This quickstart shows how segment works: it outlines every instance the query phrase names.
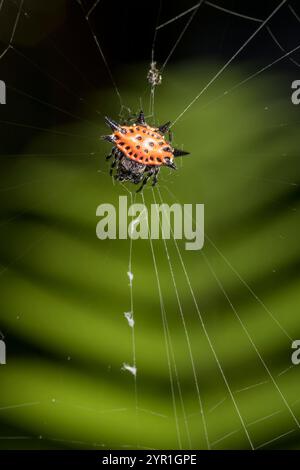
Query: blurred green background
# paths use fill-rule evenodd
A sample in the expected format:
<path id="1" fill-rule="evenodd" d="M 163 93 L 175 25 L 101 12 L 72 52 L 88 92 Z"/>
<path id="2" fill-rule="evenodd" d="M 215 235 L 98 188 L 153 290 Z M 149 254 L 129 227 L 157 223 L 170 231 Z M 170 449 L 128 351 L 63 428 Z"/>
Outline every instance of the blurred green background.
<path id="1" fill-rule="evenodd" d="M 1 181 L 1 277 L 0 322 L 7 342 L 7 365 L 1 367 L 0 422 L 0 447 L 5 448 L 182 448 L 205 449 L 207 445 L 187 342 L 163 241 L 153 241 L 168 327 L 176 414 L 174 412 L 157 281 L 148 240 L 133 242 L 132 261 L 137 373 L 136 392 L 132 374 L 121 370 L 123 363 L 132 364 L 131 331 L 123 315 L 130 310 L 130 291 L 127 277 L 130 241 L 96 239 L 96 207 L 102 203 L 113 203 L 117 208 L 119 195 L 128 195 L 125 189 L 111 180 L 105 158 L 110 146 L 98 139 L 106 130 L 100 118 L 98 129 L 86 123 L 70 123 L 36 136 L 18 156 L 2 156 L 3 166 Z M 291 341 L 300 337 L 298 308 L 299 304 L 298 181 L 298 162 L 299 136 L 295 110 L 287 99 L 279 99 L 274 91 L 288 86 L 285 80 L 272 75 L 273 88 L 262 78 L 216 100 L 227 89 L 245 77 L 236 67 L 183 116 L 174 129 L 175 144 L 191 151 L 191 156 L 180 160 L 177 173 L 162 169 L 159 188 L 164 203 L 204 203 L 206 242 L 202 252 L 186 252 L 182 241 L 179 246 L 205 326 L 231 390 L 230 396 L 202 327 L 173 240 L 167 243 L 191 346 L 210 444 L 213 449 L 248 449 L 250 445 L 233 401 L 233 397 L 254 447 L 299 448 L 299 431 L 291 413 L 300 418 L 299 369 L 291 364 Z M 156 95 L 156 120 L 163 122 L 177 115 L 216 71 L 215 64 L 191 64 L 171 68 Z M 89 102 L 98 104 L 116 119 L 118 109 L 110 107 L 114 97 L 113 90 L 88 97 Z M 122 89 L 123 100 L 134 112 L 139 108 L 132 72 L 130 85 Z M 153 203 L 152 189 L 146 188 L 144 195 L 147 205 Z M 253 345 L 259 352 L 280 390 L 275 387 Z M 253 340 L 252 344 L 242 325 Z"/>

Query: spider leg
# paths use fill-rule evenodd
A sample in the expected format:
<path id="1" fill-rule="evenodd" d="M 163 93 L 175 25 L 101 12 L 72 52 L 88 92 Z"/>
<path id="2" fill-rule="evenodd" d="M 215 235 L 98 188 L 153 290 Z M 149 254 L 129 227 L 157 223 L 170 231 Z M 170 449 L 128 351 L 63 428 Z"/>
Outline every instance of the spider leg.
<path id="1" fill-rule="evenodd" d="M 115 168 L 117 163 L 117 159 L 115 157 L 111 165 L 110 170 L 110 176 L 114 175 L 113 174 L 113 169 Z"/>
<path id="2" fill-rule="evenodd" d="M 110 170 L 110 176 L 112 176 L 113 172 L 113 170 L 117 165 L 119 161 L 120 156 L 119 152 L 117 148 L 113 148 L 111 155 L 114 159 L 111 165 Z"/>
<path id="3" fill-rule="evenodd" d="M 147 183 L 150 177 L 150 175 L 148 175 L 143 179 L 142 184 L 138 190 L 135 192 L 138 193 L 142 191 L 144 187 Z"/>
<path id="4" fill-rule="evenodd" d="M 116 156 L 117 152 L 117 149 L 114 147 L 111 152 L 107 157 L 106 155 L 106 161 L 110 160 L 111 158 Z"/>
<path id="5" fill-rule="evenodd" d="M 152 186 L 155 187 L 158 181 L 158 176 L 160 171 L 160 167 L 158 167 L 154 170 L 154 174 L 152 182 Z"/>
<path id="6" fill-rule="evenodd" d="M 151 171 L 147 173 L 142 182 L 142 184 L 138 190 L 136 191 L 137 193 L 142 191 L 144 187 L 147 183 L 149 179 L 152 175 L 152 172 Z"/>
<path id="7" fill-rule="evenodd" d="M 140 187 L 136 192 L 138 193 L 138 192 L 142 191 L 142 190 L 147 183 L 150 178 L 154 175 L 154 179 L 159 171 L 160 170 L 152 167 L 149 168 L 149 166 L 146 171 L 147 172 L 145 177 L 144 178 Z"/>
<path id="8" fill-rule="evenodd" d="M 113 152 L 113 155 L 114 159 L 111 165 L 110 170 L 110 176 L 114 175 L 113 174 L 113 169 L 117 166 L 118 160 L 118 156 L 116 152 Z"/>

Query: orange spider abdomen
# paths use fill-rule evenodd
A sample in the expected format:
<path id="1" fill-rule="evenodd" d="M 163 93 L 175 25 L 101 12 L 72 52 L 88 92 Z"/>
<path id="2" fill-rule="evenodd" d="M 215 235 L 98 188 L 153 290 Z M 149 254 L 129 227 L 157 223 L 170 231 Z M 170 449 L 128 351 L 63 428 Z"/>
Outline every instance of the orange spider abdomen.
<path id="1" fill-rule="evenodd" d="M 149 126 L 134 125 L 132 126 L 123 126 L 122 129 L 124 132 L 115 131 L 114 134 L 115 140 L 115 144 L 122 153 L 128 158 L 142 164 L 152 166 L 159 166 L 164 164 L 166 158 L 172 161 L 174 157 L 173 150 L 170 145 L 157 130 Z"/>

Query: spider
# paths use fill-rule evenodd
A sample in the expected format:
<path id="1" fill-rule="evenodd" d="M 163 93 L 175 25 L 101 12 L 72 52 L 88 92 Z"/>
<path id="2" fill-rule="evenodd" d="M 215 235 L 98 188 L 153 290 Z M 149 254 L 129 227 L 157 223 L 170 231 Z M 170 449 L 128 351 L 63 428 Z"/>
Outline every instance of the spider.
<path id="1" fill-rule="evenodd" d="M 141 191 L 152 176 L 152 186 L 157 185 L 159 171 L 163 165 L 176 170 L 176 166 L 174 162 L 174 158 L 190 154 L 188 152 L 173 148 L 169 142 L 165 139 L 164 135 L 170 131 L 171 123 L 169 122 L 157 128 L 150 127 L 146 122 L 143 111 L 141 111 L 135 123 L 130 125 L 121 125 L 106 116 L 105 121 L 112 130 L 114 134 L 101 137 L 114 145 L 111 154 L 106 157 L 107 160 L 113 158 L 110 173 L 111 177 L 116 168 L 115 179 L 119 181 L 128 181 L 134 184 L 142 183 L 137 192 Z"/>

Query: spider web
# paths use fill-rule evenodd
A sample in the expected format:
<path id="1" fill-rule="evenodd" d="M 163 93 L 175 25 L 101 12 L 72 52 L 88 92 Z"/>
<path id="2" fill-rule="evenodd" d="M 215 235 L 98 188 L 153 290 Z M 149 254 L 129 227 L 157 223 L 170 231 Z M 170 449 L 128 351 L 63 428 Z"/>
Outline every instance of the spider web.
<path id="1" fill-rule="evenodd" d="M 167 396 L 172 416 L 166 416 L 159 410 L 144 406 L 149 400 L 144 394 L 143 372 L 139 365 L 137 342 L 141 329 L 145 327 L 141 302 L 136 302 L 135 288 L 141 281 L 141 276 L 135 274 L 136 270 L 142 274 L 134 255 L 136 243 L 130 238 L 128 266 L 124 268 L 129 285 L 129 309 L 119 314 L 131 336 L 131 356 L 123 362 L 124 376 L 133 379 L 134 415 L 126 405 L 103 409 L 91 407 L 84 402 L 67 403 L 53 395 L 49 400 L 50 406 L 76 409 L 78 418 L 91 413 L 99 416 L 99 424 L 103 415 L 109 415 L 112 423 L 116 414 L 126 430 L 126 421 L 134 416 L 136 442 L 119 442 L 119 447 L 151 448 L 144 439 L 140 439 L 142 414 L 152 417 L 157 427 L 164 421 L 167 429 L 174 427 L 175 439 L 173 446 L 180 448 L 230 448 L 230 438 L 238 435 L 240 447 L 257 449 L 281 442 L 287 436 L 299 433 L 299 421 L 296 409 L 298 403 L 288 396 L 283 378 L 295 369 L 288 363 L 283 371 L 276 372 L 263 352 L 242 314 L 237 299 L 232 299 L 224 279 L 224 266 L 254 301 L 261 315 L 266 316 L 282 340 L 290 346 L 295 336 L 279 317 L 256 292 L 210 234 L 205 232 L 206 242 L 211 249 L 208 256 L 205 250 L 195 254 L 206 268 L 206 272 L 227 304 L 232 317 L 238 324 L 241 343 L 252 351 L 254 360 L 260 365 L 259 381 L 237 388 L 223 361 L 219 338 L 214 337 L 212 325 L 201 309 L 197 291 L 198 283 L 191 274 L 190 261 L 175 238 L 169 241 L 163 240 L 160 247 L 149 238 L 149 250 L 158 297 L 169 388 Z M 164 82 L 169 65 L 192 26 L 196 26 L 200 14 L 208 9 L 253 25 L 253 31 L 236 49 L 230 57 L 205 84 L 193 98 L 185 104 L 172 122 L 172 127 L 189 118 L 189 113 L 194 109 L 207 109 L 283 61 L 288 60 L 296 68 L 300 66 L 294 54 L 300 49 L 298 44 L 286 49 L 270 22 L 284 10 L 288 10 L 299 27 L 300 19 L 294 7 L 285 0 L 276 3 L 265 18 L 255 17 L 206 1 L 201 1 L 172 17 L 161 22 L 162 1 L 157 13 L 151 57 L 151 65 L 156 61 L 160 32 L 178 21 L 186 20 L 176 37 L 172 37 L 172 47 L 159 68 Z M 46 83 L 54 83 L 78 105 L 74 112 L 36 94 L 34 89 L 28 92 L 8 84 L 6 89 L 40 106 L 47 112 L 63 115 L 78 126 L 79 132 L 69 131 L 31 124 L 18 120 L 0 120 L 4 126 L 23 128 L 26 138 L 26 130 L 33 130 L 64 139 L 74 139 L 91 150 L 84 152 L 66 152 L 10 153 L 10 157 L 67 157 L 83 159 L 94 158 L 97 152 L 98 125 L 94 118 L 104 117 L 105 110 L 90 105 L 89 99 L 73 90 L 72 84 L 58 78 L 55 71 L 49 73 L 17 45 L 18 31 L 21 25 L 35 21 L 34 15 L 27 9 L 26 0 L 1 0 L 0 15 L 8 14 L 11 21 L 8 39 L 0 55 L 0 60 L 24 61 L 42 76 Z M 204 105 L 199 105 L 200 98 L 222 78 L 225 72 L 258 37 L 263 30 L 278 52 L 278 56 L 219 94 L 215 95 Z M 119 115 L 123 118 L 130 112 L 110 65 L 113 59 L 104 53 L 101 41 L 93 22 L 93 16 L 101 5 L 100 0 L 91 2 L 76 0 L 70 6 L 79 10 L 93 44 L 95 56 L 104 66 L 119 108 Z M 45 435 L 2 435 L 1 440 L 19 442 L 29 440 L 50 443 L 61 446 L 110 448 L 111 442 L 91 442 L 87 440 L 67 439 L 54 435 L 53 430 Z M 178 308 L 184 352 L 188 358 L 192 392 L 185 384 L 186 374 L 175 345 L 174 317 L 171 313 L 164 278 L 163 264 L 167 266 L 170 282 L 168 286 Z M 256 399 L 265 394 L 265 387 L 272 392 L 278 409 L 265 415 L 262 405 L 258 405 L 258 416 L 251 421 L 245 411 L 248 390 L 257 390 Z M 147 190 L 140 197 L 143 203 L 181 202 L 169 187 L 167 177 L 162 177 L 160 186 L 154 190 Z M 0 272 L 2 277 L 11 271 L 39 245 L 49 237 L 49 230 L 41 230 L 38 237 L 29 240 L 25 250 L 19 252 L 17 257 L 3 264 Z M 203 372 L 207 363 L 213 364 L 211 373 L 224 392 L 215 404 L 209 404 Z M 1 412 L 13 412 L 18 420 L 18 411 L 32 408 L 38 410 L 44 401 L 34 398 L 29 401 L 14 404 L 5 402 L 0 408 Z M 211 432 L 219 412 L 236 416 L 236 427 L 225 432 L 226 426 L 222 426 L 218 436 Z M 90 80 L 51 38 L 51 46 L 58 56 L 86 83 Z M 45 199 L 4 219 L 3 226 L 10 225 L 30 212 L 43 207 Z M 256 425 L 274 419 L 275 434 L 266 443 L 260 440 L 260 430 Z M 156 87 L 152 84 L 149 88 L 149 119 L 156 119 Z M 190 317 L 191 310 L 197 314 L 197 341 L 201 343 L 202 356 L 198 354 Z M 5 194 L 36 183 L 37 178 L 0 189 Z M 71 173 L 63 185 L 71 192 L 80 177 L 77 172 Z M 60 203 L 61 194 L 55 191 L 44 196 L 50 206 Z M 296 182 L 269 179 L 269 183 L 299 186 Z M 133 203 L 138 198 L 122 184 L 123 191 Z M 92 114 L 87 117 L 79 105 L 86 105 Z M 183 295 L 182 281 L 186 284 L 189 300 Z M 85 226 L 77 230 L 77 237 L 84 236 Z M 276 418 L 282 414 L 286 415 L 283 426 Z M 14 321 L 20 324 L 23 318 L 18 315 Z M 80 131 L 82 125 L 89 129 L 88 133 Z M 114 276 L 122 277 L 121 272 L 115 272 Z M 67 361 L 72 363 L 72 357 L 67 355 Z M 124 399 L 130 408 L 132 401 Z M 105 172 L 100 170 L 103 182 Z M 122 403 L 122 393 L 117 403 Z M 42 180 L 50 178 L 46 175 Z M 55 221 L 47 227 L 55 225 Z"/>

